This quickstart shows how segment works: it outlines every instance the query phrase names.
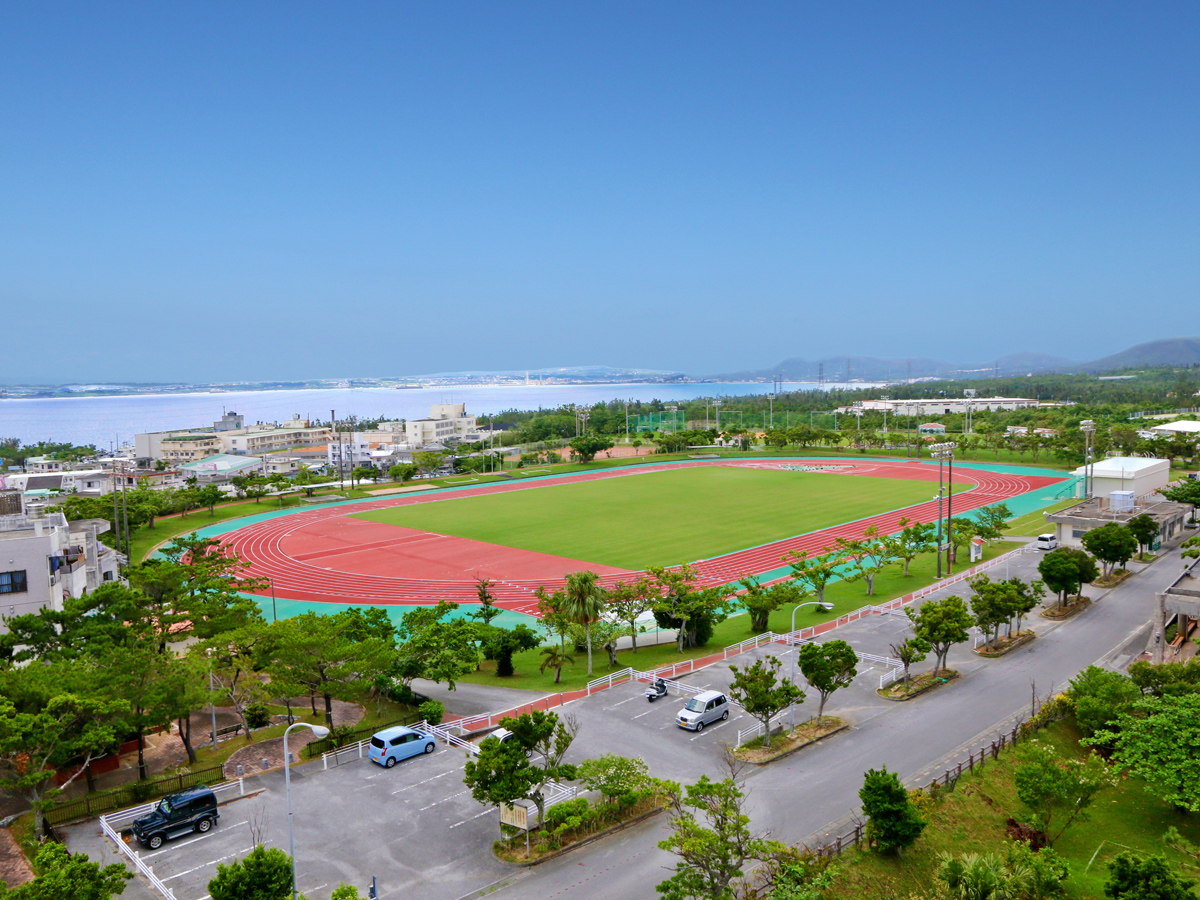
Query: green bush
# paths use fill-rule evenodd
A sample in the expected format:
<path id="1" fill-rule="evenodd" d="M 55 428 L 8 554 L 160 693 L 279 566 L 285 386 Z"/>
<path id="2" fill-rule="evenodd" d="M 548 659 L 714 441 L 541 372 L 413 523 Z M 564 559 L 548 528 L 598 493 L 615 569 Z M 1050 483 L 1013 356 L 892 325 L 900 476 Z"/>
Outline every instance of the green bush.
<path id="1" fill-rule="evenodd" d="M 246 709 L 246 718 L 249 728 L 254 729 L 262 728 L 271 724 L 271 714 L 269 709 L 265 703 L 258 702 L 248 705 Z"/>
<path id="2" fill-rule="evenodd" d="M 545 814 L 546 824 L 551 828 L 557 830 L 567 821 L 571 819 L 586 819 L 590 813 L 588 800 L 584 796 L 574 800 L 566 801 L 556 804 L 548 809 Z"/>
<path id="3" fill-rule="evenodd" d="M 418 708 L 419 713 L 424 720 L 432 725 L 436 725 L 440 724 L 444 717 L 445 713 L 444 705 L 440 702 L 435 700 L 428 700 L 420 704 Z"/>
<path id="4" fill-rule="evenodd" d="M 340 747 L 352 742 L 357 733 L 353 726 L 344 724 L 330 729 L 329 739 L 333 742 L 335 747 Z"/>

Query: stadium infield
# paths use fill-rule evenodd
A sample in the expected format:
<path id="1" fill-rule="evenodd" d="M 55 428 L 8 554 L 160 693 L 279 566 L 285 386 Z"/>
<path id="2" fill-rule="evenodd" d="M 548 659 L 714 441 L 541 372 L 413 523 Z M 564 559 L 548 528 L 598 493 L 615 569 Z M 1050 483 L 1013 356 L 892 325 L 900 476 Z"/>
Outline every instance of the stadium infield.
<path id="1" fill-rule="evenodd" d="M 929 484 L 902 478 L 847 478 L 839 473 L 723 466 L 645 472 L 637 477 L 554 484 L 535 490 L 448 499 L 444 502 L 397 507 L 354 514 L 368 521 L 511 547 L 629 571 L 702 560 L 923 502 L 929 498 Z"/>
<path id="2" fill-rule="evenodd" d="M 273 595 L 285 609 L 316 608 L 329 603 L 381 606 L 426 605 L 445 599 L 462 604 L 476 603 L 476 578 L 490 578 L 498 607 L 516 613 L 537 615 L 536 588 L 558 590 L 569 572 L 589 568 L 598 572 L 604 585 L 635 578 L 648 562 L 614 555 L 610 558 L 626 565 L 608 565 L 595 561 L 603 549 L 593 545 L 578 550 L 588 555 L 578 558 L 564 536 L 545 538 L 531 549 L 500 542 L 375 521 L 361 516 L 381 511 L 424 507 L 450 517 L 444 527 L 466 532 L 462 523 L 453 524 L 453 510 L 471 498 L 545 494 L 538 503 L 555 505 L 554 494 L 571 497 L 562 487 L 595 483 L 635 491 L 654 473 L 689 472 L 703 468 L 758 470 L 803 484 L 841 483 L 852 504 L 872 495 L 859 482 L 890 493 L 889 481 L 902 480 L 914 484 L 916 501 L 907 506 L 875 505 L 871 514 L 833 499 L 827 509 L 804 514 L 832 516 L 835 524 L 796 533 L 807 525 L 794 519 L 775 540 L 762 532 L 733 531 L 729 524 L 732 506 L 716 512 L 703 504 L 704 487 L 691 488 L 701 497 L 684 514 L 668 516 L 641 508 L 631 519 L 641 530 L 641 541 L 651 541 L 656 527 L 665 532 L 691 532 L 687 540 L 713 539 L 702 532 L 714 523 L 730 527 L 732 551 L 705 556 L 697 543 L 682 559 L 666 557 L 665 563 L 695 562 L 702 584 L 727 584 L 749 574 L 770 580 L 788 574 L 782 558 L 790 551 L 820 552 L 840 537 L 855 539 L 873 526 L 883 533 L 895 533 L 902 518 L 926 522 L 935 520 L 938 510 L 937 493 L 938 467 L 925 462 L 829 459 L 757 459 L 657 463 L 420 493 L 399 498 L 360 500 L 255 516 L 241 527 L 226 525 L 203 529 L 202 535 L 216 537 L 250 564 L 250 573 L 270 579 Z M 1044 504 L 1044 497 L 1063 490 L 1064 476 L 1058 473 L 1022 472 L 985 467 L 954 466 L 955 515 L 1000 501 Z M 774 493 L 789 498 L 787 487 L 761 488 L 780 481 L 769 478 L 747 480 L 761 494 L 743 515 L 754 528 L 783 514 L 784 501 L 770 513 L 762 505 L 777 503 Z M 572 504 L 558 527 L 568 533 L 584 518 Z M 654 552 L 677 553 L 680 545 L 660 543 Z M 609 529 L 617 532 L 630 526 L 621 518 L 610 521 Z M 807 475 L 825 473 L 828 479 L 808 480 Z"/>

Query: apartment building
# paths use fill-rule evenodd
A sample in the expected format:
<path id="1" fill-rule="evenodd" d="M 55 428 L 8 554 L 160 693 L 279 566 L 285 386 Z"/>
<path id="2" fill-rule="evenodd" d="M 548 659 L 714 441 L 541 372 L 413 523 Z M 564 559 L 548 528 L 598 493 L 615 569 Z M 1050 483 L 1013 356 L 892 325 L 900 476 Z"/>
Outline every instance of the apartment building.
<path id="1" fill-rule="evenodd" d="M 430 416 L 426 418 L 407 420 L 406 425 L 407 440 L 410 447 L 417 448 L 434 443 L 454 443 L 477 431 L 476 416 L 465 413 L 465 404 L 447 404 L 432 404 Z"/>
<path id="2" fill-rule="evenodd" d="M 210 428 L 139 434 L 135 436 L 135 457 L 144 464 L 162 459 L 177 464 L 196 462 L 219 455 L 234 455 L 251 456 L 299 447 L 322 445 L 328 442 L 332 434 L 330 428 L 311 425 L 310 421 L 297 414 L 282 423 L 257 423 L 246 427 L 243 415 L 228 412 Z"/>
<path id="3" fill-rule="evenodd" d="M 104 583 L 118 579 L 118 553 L 98 541 L 98 535 L 110 529 L 109 522 L 97 519 L 68 522 L 61 513 L 46 513 L 31 509 L 29 514 L 0 515 L 0 633 L 6 631 L 1 618 L 39 611 L 43 608 L 62 610 L 65 596 L 80 597 Z"/>

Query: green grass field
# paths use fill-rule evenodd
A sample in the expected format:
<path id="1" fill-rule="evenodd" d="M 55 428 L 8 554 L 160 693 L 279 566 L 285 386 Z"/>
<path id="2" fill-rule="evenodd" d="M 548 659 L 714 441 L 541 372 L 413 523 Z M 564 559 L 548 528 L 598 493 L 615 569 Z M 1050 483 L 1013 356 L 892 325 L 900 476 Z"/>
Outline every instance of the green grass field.
<path id="1" fill-rule="evenodd" d="M 504 545 L 637 571 L 653 565 L 704 559 L 929 500 L 932 492 L 928 482 L 716 466 L 647 473 L 581 483 L 555 485 L 503 494 L 448 500 L 361 513 L 358 518 Z"/>

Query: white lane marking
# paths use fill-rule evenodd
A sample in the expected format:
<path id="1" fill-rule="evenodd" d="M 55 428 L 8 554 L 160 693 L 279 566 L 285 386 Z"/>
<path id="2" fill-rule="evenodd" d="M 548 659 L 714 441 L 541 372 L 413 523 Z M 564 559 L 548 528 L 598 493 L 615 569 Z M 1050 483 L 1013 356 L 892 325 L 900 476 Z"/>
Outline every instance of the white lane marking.
<path id="1" fill-rule="evenodd" d="M 637 696 L 633 696 L 610 706 L 604 708 L 605 710 L 609 710 L 614 709 L 624 704 L 638 699 L 642 699 L 642 697 Z"/>
<path id="2" fill-rule="evenodd" d="M 252 851 L 255 847 L 248 847 L 230 854 L 202 864 L 182 872 L 160 879 L 164 882 L 175 879 L 231 858 L 237 857 L 241 854 L 248 853 Z"/>
<path id="3" fill-rule="evenodd" d="M 702 737 L 706 734 L 730 723 L 728 719 L 715 725 L 705 727 L 704 731 L 698 733 L 689 740 L 693 741 Z"/>
<path id="4" fill-rule="evenodd" d="M 455 828 L 468 822 L 497 811 L 498 807 L 491 807 L 483 812 L 469 818 L 456 823 L 448 827 L 451 829 Z"/>
<path id="5" fill-rule="evenodd" d="M 646 712 L 642 713 L 631 718 L 636 719 L 637 719 L 647 715 L 651 714 L 654 710 L 651 709 Z"/>
<path id="6" fill-rule="evenodd" d="M 453 773 L 454 769 L 441 774 L 401 788 L 391 792 L 389 792 L 393 795 L 416 787 Z"/>
<path id="7" fill-rule="evenodd" d="M 195 836 L 185 841 L 172 843 L 163 847 L 163 849 L 140 855 L 140 859 L 148 859 L 167 852 L 171 850 L 176 850 L 180 848 L 215 835 L 217 833 L 211 830 L 209 832 Z M 248 820 L 226 826 L 224 830 L 248 824 Z"/>
<path id="8" fill-rule="evenodd" d="M 442 803 L 448 802 L 459 796 L 470 792 L 467 790 L 463 790 L 435 802 L 419 809 L 420 811 L 424 811 Z"/>

